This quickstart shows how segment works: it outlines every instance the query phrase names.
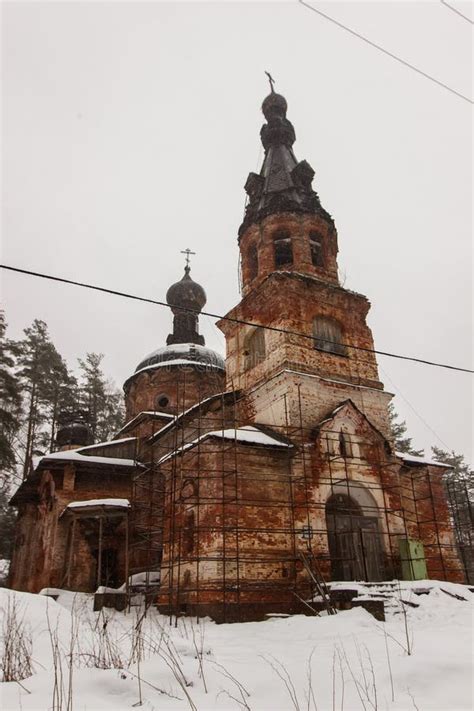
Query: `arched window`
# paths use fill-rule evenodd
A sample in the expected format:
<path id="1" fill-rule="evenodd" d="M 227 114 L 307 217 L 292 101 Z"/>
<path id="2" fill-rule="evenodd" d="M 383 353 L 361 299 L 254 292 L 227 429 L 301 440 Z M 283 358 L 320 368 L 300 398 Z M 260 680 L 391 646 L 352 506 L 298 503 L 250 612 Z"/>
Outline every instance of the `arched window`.
<path id="1" fill-rule="evenodd" d="M 315 232 L 310 232 L 309 237 L 311 256 L 313 266 L 320 267 L 324 267 L 323 242 L 323 238 L 319 233 Z"/>
<path id="2" fill-rule="evenodd" d="M 247 253 L 248 273 L 249 279 L 252 280 L 258 275 L 258 253 L 256 245 L 251 245 Z"/>
<path id="3" fill-rule="evenodd" d="M 264 360 L 265 356 L 265 339 L 264 330 L 261 328 L 256 328 L 246 337 L 244 346 L 245 364 L 245 369 L 249 369 L 254 367 Z"/>
<path id="4" fill-rule="evenodd" d="M 340 455 L 344 458 L 352 457 L 352 445 L 350 437 L 347 433 L 341 430 L 339 434 L 339 443 L 338 441 Z"/>
<path id="5" fill-rule="evenodd" d="M 289 231 L 285 230 L 280 230 L 273 235 L 274 246 L 274 253 L 275 267 L 277 268 L 293 264 L 293 253 L 291 237 Z"/>
<path id="6" fill-rule="evenodd" d="M 324 351 L 341 355 L 346 355 L 346 349 L 343 343 L 342 331 L 338 322 L 328 317 L 316 317 L 313 322 L 313 335 L 316 339 L 314 343 L 315 348 Z"/>

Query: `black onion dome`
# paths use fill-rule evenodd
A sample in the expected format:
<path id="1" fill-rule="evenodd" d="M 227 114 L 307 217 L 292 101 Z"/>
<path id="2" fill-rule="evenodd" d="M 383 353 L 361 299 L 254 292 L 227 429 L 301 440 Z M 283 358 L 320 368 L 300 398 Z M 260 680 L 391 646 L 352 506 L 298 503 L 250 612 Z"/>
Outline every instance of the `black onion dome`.
<path id="1" fill-rule="evenodd" d="M 214 367 L 225 371 L 225 361 L 221 355 L 209 348 L 193 343 L 172 343 L 174 344 L 157 349 L 144 358 L 137 366 L 135 373 L 149 367 L 155 366 L 158 367 L 162 364 L 172 366 L 189 365 L 194 364 Z"/>
<path id="2" fill-rule="evenodd" d="M 188 266 L 185 269 L 185 273 L 181 280 L 169 287 L 166 296 L 166 300 L 174 312 L 173 306 L 182 307 L 192 309 L 197 311 L 201 311 L 207 300 L 206 294 L 202 286 L 197 283 L 191 278 L 189 272 L 190 270 Z"/>
<path id="3" fill-rule="evenodd" d="M 199 314 L 206 302 L 206 294 L 202 286 L 193 281 L 190 276 L 190 268 L 186 264 L 184 277 L 171 286 L 166 295 L 166 299 L 173 313 L 173 331 L 168 336 L 166 340 L 167 345 L 154 351 L 141 360 L 137 366 L 134 373 L 126 382 L 123 387 L 127 388 L 127 383 L 138 373 L 148 368 L 171 367 L 195 367 L 199 369 L 214 368 L 225 372 L 225 362 L 222 356 L 206 346 L 204 337 L 199 332 Z"/>
<path id="4" fill-rule="evenodd" d="M 86 415 L 81 411 L 69 413 L 61 413 L 58 419 L 59 423 L 59 427 L 56 434 L 56 444 L 60 447 L 67 445 L 85 446 L 93 443 L 93 436 L 90 428 L 85 421 Z"/>
<path id="5" fill-rule="evenodd" d="M 264 99 L 262 106 L 262 111 L 267 121 L 275 117 L 286 117 L 286 113 L 288 107 L 286 99 L 281 95 L 273 92 Z"/>

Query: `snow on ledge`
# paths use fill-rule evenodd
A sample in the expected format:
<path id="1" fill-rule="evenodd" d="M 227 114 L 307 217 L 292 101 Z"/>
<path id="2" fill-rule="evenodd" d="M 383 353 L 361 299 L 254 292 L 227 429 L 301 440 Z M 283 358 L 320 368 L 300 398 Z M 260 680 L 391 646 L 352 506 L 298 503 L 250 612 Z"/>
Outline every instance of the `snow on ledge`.
<path id="1" fill-rule="evenodd" d="M 126 438 L 111 440 L 81 447 L 77 449 L 78 453 L 92 449 L 107 447 L 114 445 L 118 445 L 131 442 L 136 440 L 136 437 L 131 436 Z"/>
<path id="2" fill-rule="evenodd" d="M 450 465 L 444 464 L 438 461 L 423 457 L 424 456 L 417 456 L 396 451 L 395 455 L 405 461 L 411 463 L 421 464 L 435 466 L 447 469 L 453 468 Z"/>
<path id="3" fill-rule="evenodd" d="M 70 450 L 66 451 L 52 453 L 33 459 L 33 467 L 36 471 L 40 463 L 52 460 L 69 461 L 93 464 L 106 464 L 110 465 L 132 467 L 136 466 L 136 462 L 131 459 L 125 459 L 110 457 L 94 456 L 82 455 L 79 450 Z"/>
<path id="4" fill-rule="evenodd" d="M 206 403 L 218 397 L 223 397 L 227 394 L 233 391 L 224 391 L 209 396 L 192 405 L 188 408 L 173 418 L 173 421 L 167 424 L 157 432 L 153 434 L 149 441 L 152 442 L 159 436 L 161 436 L 172 428 L 177 420 L 181 420 L 189 413 L 194 410 L 202 407 Z"/>
<path id="5" fill-rule="evenodd" d="M 130 428 L 130 426 L 141 418 L 147 415 L 158 417 L 162 417 L 171 420 L 175 420 L 175 415 L 174 415 L 160 411 L 142 411 L 128 421 L 118 432 L 119 434 L 126 430 Z M 137 439 L 135 438 L 129 438 L 132 439 Z"/>
<path id="6" fill-rule="evenodd" d="M 194 360 L 182 358 L 176 358 L 176 359 L 158 362 L 144 367 L 134 372 L 131 377 L 138 375 L 138 374 L 149 370 L 166 367 L 187 366 L 194 366 L 203 370 L 210 369 L 216 369 L 221 371 L 223 370 L 222 366 L 212 363 L 208 363 L 204 361 Z"/>
<path id="7" fill-rule="evenodd" d="M 162 464 L 176 454 L 181 453 L 194 446 L 199 442 L 211 437 L 215 437 L 230 440 L 252 444 L 267 446 L 288 448 L 294 446 L 276 439 L 264 433 L 256 427 L 250 426 L 245 427 L 211 431 L 204 434 L 161 458 L 157 463 L 158 465 Z"/>
<path id="8" fill-rule="evenodd" d="M 223 430 L 217 430 L 209 432 L 206 436 L 211 436 L 240 441 L 270 446 L 275 446 L 288 448 L 288 447 L 292 446 L 266 434 L 254 426 L 245 426 L 237 429 L 232 428 Z"/>
<path id="9" fill-rule="evenodd" d="M 69 503 L 66 507 L 66 509 L 73 509 L 77 508 L 90 507 L 105 506 L 117 508 L 124 508 L 128 509 L 130 507 L 130 503 L 128 499 L 116 498 L 105 498 L 101 499 L 93 499 L 78 501 L 74 501 Z"/>

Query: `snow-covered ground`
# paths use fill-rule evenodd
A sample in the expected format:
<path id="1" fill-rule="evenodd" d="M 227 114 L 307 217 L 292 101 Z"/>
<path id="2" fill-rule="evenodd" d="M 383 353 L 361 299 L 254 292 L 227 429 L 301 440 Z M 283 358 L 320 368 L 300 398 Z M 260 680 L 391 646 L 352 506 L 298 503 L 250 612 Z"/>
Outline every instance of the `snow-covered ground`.
<path id="1" fill-rule="evenodd" d="M 385 623 L 378 622 L 362 608 L 345 611 L 334 616 L 271 618 L 264 622 L 226 625 L 217 625 L 209 620 L 180 619 L 176 627 L 153 609 L 142 619 L 138 608 L 126 614 L 113 611 L 92 612 L 92 596 L 62 592 L 57 602 L 45 596 L 0 590 L 0 612 L 4 634 L 10 609 L 10 631 L 0 651 L 2 661 L 14 635 L 12 612 L 14 607 L 22 630 L 32 638 L 32 675 L 23 680 L 0 683 L 0 708 L 6 710 L 129 710 L 141 703 L 150 710 L 200 709 L 243 709 L 255 711 L 340 711 L 431 710 L 456 711 L 472 709 L 472 613 L 474 596 L 466 587 L 429 581 L 430 593 L 418 596 L 412 591 L 421 584 L 403 583 L 402 599 L 415 602 L 419 607 L 406 606 L 406 617 L 394 608 Z M 459 595 L 466 600 L 458 600 L 447 593 Z M 16 662 L 22 661 L 17 649 Z"/>

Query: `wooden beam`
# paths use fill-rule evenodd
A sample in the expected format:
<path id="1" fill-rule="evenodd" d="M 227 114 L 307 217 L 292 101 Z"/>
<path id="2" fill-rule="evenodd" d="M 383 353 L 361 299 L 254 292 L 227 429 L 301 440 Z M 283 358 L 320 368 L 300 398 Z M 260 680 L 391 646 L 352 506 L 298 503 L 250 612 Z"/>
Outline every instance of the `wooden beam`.
<path id="1" fill-rule="evenodd" d="M 73 557 L 74 545 L 75 532 L 76 524 L 76 517 L 74 516 L 72 521 L 70 541 L 68 560 L 67 577 L 67 587 L 70 588 L 71 582 L 71 570 Z"/>
<path id="2" fill-rule="evenodd" d="M 101 577 L 102 555 L 102 547 L 103 525 L 103 518 L 101 515 L 99 518 L 99 546 L 98 551 L 97 574 L 97 587 L 99 587 L 101 583 Z"/>

